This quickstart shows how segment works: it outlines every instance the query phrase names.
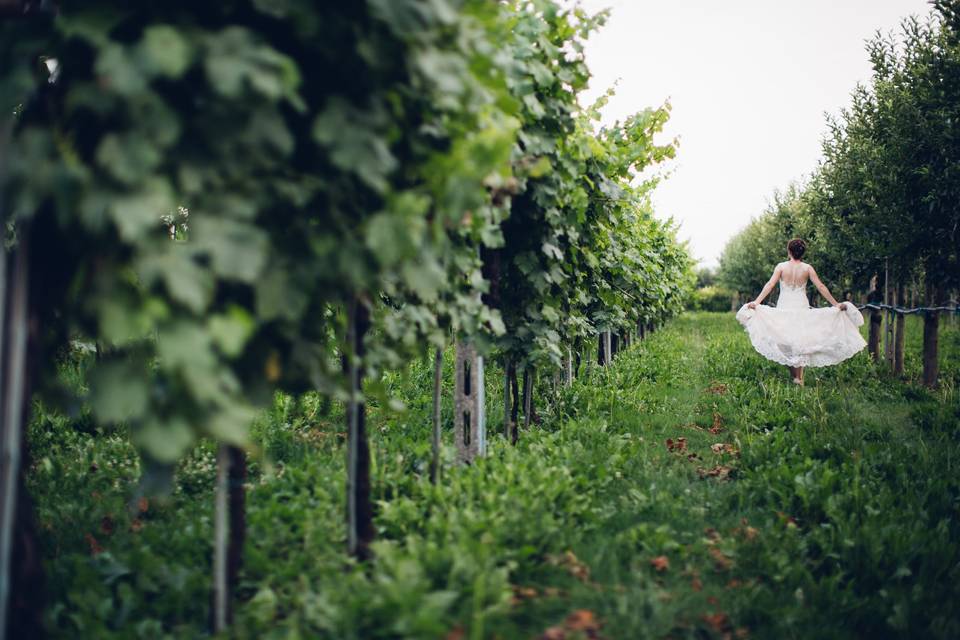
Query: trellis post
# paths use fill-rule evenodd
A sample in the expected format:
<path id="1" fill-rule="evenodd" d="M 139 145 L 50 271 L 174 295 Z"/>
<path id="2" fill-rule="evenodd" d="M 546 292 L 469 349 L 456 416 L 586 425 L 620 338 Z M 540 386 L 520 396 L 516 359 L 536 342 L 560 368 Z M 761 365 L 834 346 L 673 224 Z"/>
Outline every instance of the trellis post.
<path id="1" fill-rule="evenodd" d="M 484 455 L 486 449 L 484 381 L 483 370 L 483 360 L 472 343 L 458 341 L 456 346 L 455 413 L 455 442 L 459 462 L 471 463 L 476 457 Z"/>
<path id="2" fill-rule="evenodd" d="M 894 346 L 893 325 L 893 310 L 888 306 L 885 313 L 884 340 L 884 352 L 887 363 L 892 369 L 894 365 L 894 357 L 893 350 Z M 884 304 L 891 305 L 889 278 L 889 260 L 885 258 Z"/>

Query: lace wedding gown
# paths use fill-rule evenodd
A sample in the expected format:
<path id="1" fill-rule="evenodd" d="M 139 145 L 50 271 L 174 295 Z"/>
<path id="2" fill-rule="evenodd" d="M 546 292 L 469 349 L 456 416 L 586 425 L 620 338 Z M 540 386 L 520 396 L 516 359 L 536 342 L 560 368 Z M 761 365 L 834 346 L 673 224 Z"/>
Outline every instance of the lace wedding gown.
<path id="1" fill-rule="evenodd" d="M 858 329 L 864 322 L 863 316 L 852 303 L 847 303 L 844 311 L 834 307 L 810 308 L 804 285 L 790 285 L 780 279 L 780 295 L 776 307 L 758 305 L 754 310 L 743 304 L 735 317 L 745 328 L 755 349 L 767 359 L 791 367 L 819 367 L 833 365 L 849 358 L 864 348 L 866 344 Z"/>

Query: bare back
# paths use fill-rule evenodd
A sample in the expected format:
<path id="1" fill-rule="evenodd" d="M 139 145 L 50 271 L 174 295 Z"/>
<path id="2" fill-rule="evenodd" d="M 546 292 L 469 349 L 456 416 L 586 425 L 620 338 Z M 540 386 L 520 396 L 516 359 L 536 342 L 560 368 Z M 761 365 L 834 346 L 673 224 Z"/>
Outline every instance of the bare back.
<path id="1" fill-rule="evenodd" d="M 806 263 L 802 262 L 796 263 L 788 261 L 780 264 L 781 274 L 781 280 L 784 285 L 795 288 L 805 287 L 810 277 L 810 266 Z"/>

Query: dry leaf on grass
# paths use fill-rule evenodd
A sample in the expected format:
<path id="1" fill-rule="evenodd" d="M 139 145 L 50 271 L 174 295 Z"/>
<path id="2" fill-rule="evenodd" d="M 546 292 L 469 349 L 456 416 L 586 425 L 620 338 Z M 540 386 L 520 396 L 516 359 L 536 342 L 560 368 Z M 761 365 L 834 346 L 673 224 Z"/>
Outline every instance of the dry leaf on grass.
<path id="1" fill-rule="evenodd" d="M 85 533 L 85 540 L 89 546 L 91 555 L 97 555 L 105 551 L 93 535 L 89 533 Z"/>
<path id="2" fill-rule="evenodd" d="M 458 625 L 450 630 L 446 635 L 444 640 L 463 640 L 466 636 L 465 630 L 462 626 Z"/>
<path id="3" fill-rule="evenodd" d="M 715 411 L 713 413 L 713 424 L 709 430 L 710 433 L 715 434 L 719 434 L 724 430 L 723 425 L 722 418 L 719 412 Z"/>
<path id="4" fill-rule="evenodd" d="M 726 384 L 721 383 L 714 381 L 707 390 L 710 393 L 717 395 L 722 395 L 726 394 L 728 389 Z"/>
<path id="5" fill-rule="evenodd" d="M 682 452 L 686 451 L 687 445 L 687 441 L 685 437 L 679 437 L 676 441 L 668 438 L 666 441 L 666 446 L 669 452 Z"/>
<path id="6" fill-rule="evenodd" d="M 565 620 L 564 625 L 568 630 L 589 632 L 599 630 L 599 622 L 596 620 L 595 615 L 592 611 L 584 609 L 580 609 L 571 613 Z"/>
<path id="7" fill-rule="evenodd" d="M 727 556 L 719 549 L 715 547 L 710 547 L 709 552 L 714 561 L 714 566 L 717 571 L 728 571 L 733 565 L 732 559 Z"/>
<path id="8" fill-rule="evenodd" d="M 724 480 L 728 478 L 733 470 L 731 467 L 723 465 L 717 465 L 711 469 L 699 468 L 697 471 L 701 478 L 713 477 L 719 480 Z"/>
<path id="9" fill-rule="evenodd" d="M 540 636 L 540 640 L 565 640 L 567 636 L 565 630 L 559 626 L 554 626 L 545 630 L 544 633 Z"/>
<path id="10" fill-rule="evenodd" d="M 701 617 L 713 630 L 719 633 L 723 633 L 730 630 L 731 628 L 730 622 L 728 617 L 725 613 L 719 612 L 711 615 L 705 614 Z"/>
<path id="11" fill-rule="evenodd" d="M 568 550 L 563 555 L 548 555 L 546 559 L 548 564 L 565 568 L 570 575 L 585 583 L 590 581 L 590 571 L 589 567 L 578 559 L 572 551 Z"/>
<path id="12" fill-rule="evenodd" d="M 666 556 L 662 555 L 654 558 L 650 560 L 650 564 L 656 571 L 661 573 L 669 569 L 669 560 Z"/>

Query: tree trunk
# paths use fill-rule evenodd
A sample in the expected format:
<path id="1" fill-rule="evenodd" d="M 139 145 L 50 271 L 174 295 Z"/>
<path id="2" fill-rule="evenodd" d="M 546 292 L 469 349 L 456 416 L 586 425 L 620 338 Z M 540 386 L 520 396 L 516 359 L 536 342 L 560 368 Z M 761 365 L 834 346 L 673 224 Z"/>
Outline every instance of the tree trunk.
<path id="1" fill-rule="evenodd" d="M 370 476 L 370 454 L 365 422 L 365 402 L 362 396 L 364 371 L 363 358 L 365 354 L 364 339 L 370 327 L 369 311 L 364 301 L 358 296 L 349 303 L 347 340 L 348 348 L 342 357 L 343 369 L 349 381 L 350 397 L 347 403 L 345 414 L 348 435 L 347 440 L 347 526 L 348 553 L 363 561 L 371 557 L 369 546 L 374 537 Z"/>
<path id="2" fill-rule="evenodd" d="M 939 368 L 938 355 L 939 329 L 939 312 L 935 311 L 924 312 L 923 357 L 923 384 L 930 388 L 935 388 L 938 383 Z M 927 306 L 933 307 L 938 306 L 939 298 L 939 289 L 934 285 L 927 284 Z"/>
<path id="3" fill-rule="evenodd" d="M 432 483 L 436 484 L 440 478 L 441 452 L 441 399 L 443 356 L 443 349 L 438 347 L 435 351 L 434 360 L 433 403 L 432 426 L 432 454 L 430 470 L 430 478 Z"/>

